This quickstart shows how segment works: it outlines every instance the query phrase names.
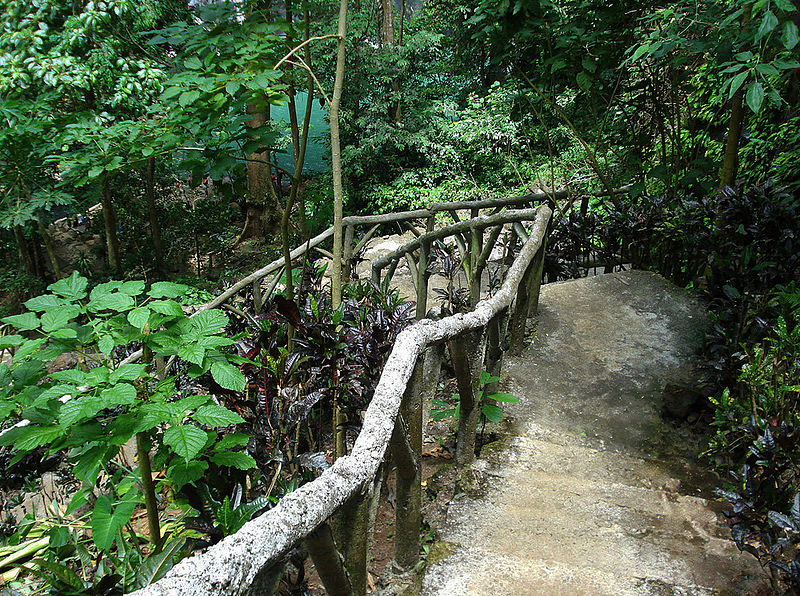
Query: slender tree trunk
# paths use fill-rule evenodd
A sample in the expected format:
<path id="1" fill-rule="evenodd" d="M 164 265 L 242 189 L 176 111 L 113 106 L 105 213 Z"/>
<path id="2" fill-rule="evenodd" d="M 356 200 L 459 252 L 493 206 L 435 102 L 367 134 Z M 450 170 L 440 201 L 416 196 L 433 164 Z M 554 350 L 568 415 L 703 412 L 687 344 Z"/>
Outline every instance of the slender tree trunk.
<path id="1" fill-rule="evenodd" d="M 118 224 L 111 196 L 110 183 L 109 178 L 105 177 L 102 182 L 101 197 L 102 212 L 106 241 L 107 254 L 109 267 L 114 270 L 118 275 L 122 274 L 117 231 Z"/>
<path id="2" fill-rule="evenodd" d="M 381 0 L 382 20 L 382 40 L 385 47 L 391 47 L 394 43 L 394 15 L 393 0 Z"/>
<path id="3" fill-rule="evenodd" d="M 742 128 L 744 114 L 743 103 L 744 90 L 742 86 L 734 95 L 731 102 L 731 114 L 729 125 L 721 175 L 721 187 L 734 186 L 737 177 L 739 160 L 738 156 L 739 144 Z"/>
<path id="4" fill-rule="evenodd" d="M 343 192 L 341 154 L 339 124 L 339 113 L 344 80 L 345 62 L 345 44 L 347 13 L 347 0 L 340 0 L 337 31 L 337 58 L 335 79 L 329 115 L 330 121 L 331 152 L 334 204 L 334 226 L 332 288 L 332 307 L 337 309 L 341 302 L 342 288 L 342 244 Z"/>
<path id="5" fill-rule="evenodd" d="M 34 275 L 34 265 L 33 258 L 29 249 L 21 226 L 15 226 L 13 230 L 18 252 L 18 256 L 20 264 L 28 275 Z"/>
<path id="6" fill-rule="evenodd" d="M 156 264 L 156 268 L 159 278 L 163 279 L 167 276 L 164 264 L 164 257 L 163 246 L 155 199 L 155 158 L 151 157 L 145 169 L 145 187 L 151 235 L 154 251 Z"/>
<path id="7" fill-rule="evenodd" d="M 37 226 L 47 253 L 56 279 L 60 279 L 62 276 L 60 268 L 53 248 L 50 236 L 40 217 L 38 215 L 36 219 Z"/>

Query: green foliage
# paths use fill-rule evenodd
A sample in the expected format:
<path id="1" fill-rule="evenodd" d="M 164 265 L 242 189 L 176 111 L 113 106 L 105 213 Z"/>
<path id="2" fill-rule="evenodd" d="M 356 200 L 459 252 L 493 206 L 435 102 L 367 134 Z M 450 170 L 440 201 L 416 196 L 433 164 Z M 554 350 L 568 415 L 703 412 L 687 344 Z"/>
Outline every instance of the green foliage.
<path id="1" fill-rule="evenodd" d="M 2 320 L 16 328 L 19 334 L 3 337 L 6 346 L 16 347 L 11 365 L 0 365 L 0 376 L 3 380 L 0 408 L 3 418 L 25 418 L 31 423 L 13 428 L 0 436 L 0 445 L 10 445 L 17 453 L 16 459 L 43 445 L 50 452 L 66 450 L 82 488 L 72 500 L 71 509 L 83 503 L 93 489 L 100 473 L 119 452 L 121 446 L 142 432 L 156 441 L 167 471 L 167 482 L 177 487 L 197 479 L 185 466 L 207 466 L 203 458 L 246 469 L 255 466 L 253 461 L 217 443 L 217 430 L 244 422 L 239 415 L 212 401 L 210 395 L 182 395 L 176 388 L 176 377 L 163 377 L 147 363 L 127 363 L 118 359 L 131 347 L 141 346 L 156 360 L 176 356 L 190 364 L 189 374 L 195 378 L 208 372 L 220 385 L 238 390 L 244 388 L 245 377 L 231 362 L 234 357 L 223 350 L 234 342 L 222 335 L 229 318 L 220 311 L 207 309 L 190 319 L 176 300 L 188 289 L 180 283 L 159 282 L 146 291 L 143 281 L 109 281 L 89 290 L 87 280 L 76 273 L 49 286 L 50 293 L 26 301 L 29 311 Z M 101 496 L 94 503 L 92 522 L 96 547 L 107 551 L 139 501 L 139 495 L 134 492 L 117 501 Z M 49 373 L 45 364 L 68 352 L 77 354 L 78 367 Z"/>
<path id="2" fill-rule="evenodd" d="M 487 393 L 487 386 L 499 382 L 501 378 L 490 375 L 487 371 L 482 371 L 479 382 L 480 392 L 479 402 L 481 410 L 478 427 L 482 428 L 488 422 L 499 423 L 503 417 L 503 410 L 499 403 L 516 403 L 520 400 L 511 394 L 503 392 Z M 430 417 L 437 422 L 451 417 L 457 420 L 460 415 L 460 394 L 453 393 L 451 397 L 452 404 L 440 399 L 434 399 Z"/>

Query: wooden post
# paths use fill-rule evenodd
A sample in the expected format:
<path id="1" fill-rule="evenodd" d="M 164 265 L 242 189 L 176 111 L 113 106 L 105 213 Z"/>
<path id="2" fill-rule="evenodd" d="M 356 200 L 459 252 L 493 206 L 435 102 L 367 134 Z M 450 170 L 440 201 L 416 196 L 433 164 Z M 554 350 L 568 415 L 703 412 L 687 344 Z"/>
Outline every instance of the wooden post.
<path id="1" fill-rule="evenodd" d="M 529 276 L 531 275 L 535 259 L 529 266 L 524 276 L 519 285 L 514 303 L 513 310 L 509 323 L 509 348 L 512 354 L 517 355 L 521 353 L 524 347 L 530 298 L 529 297 Z"/>
<path id="2" fill-rule="evenodd" d="M 470 230 L 469 264 L 470 274 L 470 303 L 473 308 L 480 299 L 482 272 L 479 268 L 478 264 L 482 250 L 483 230 L 473 226 Z M 479 216 L 479 209 L 473 208 L 470 215 L 473 219 Z"/>
<path id="3" fill-rule="evenodd" d="M 542 279 L 544 264 L 544 259 L 546 247 L 546 237 L 545 237 L 531 264 L 531 269 L 528 281 L 528 307 L 527 316 L 530 317 L 538 314 L 538 308 Z"/>
<path id="4" fill-rule="evenodd" d="M 366 596 L 367 584 L 367 564 L 370 541 L 370 496 L 367 491 L 357 493 L 346 502 L 339 510 L 336 516 L 337 531 L 336 535 L 339 540 L 346 567 L 350 579 L 353 596 Z"/>
<path id="5" fill-rule="evenodd" d="M 253 292 L 253 296 L 254 312 L 258 315 L 261 311 L 263 303 L 263 299 L 261 291 L 261 280 L 259 279 L 254 281 L 252 286 Z"/>
<path id="6" fill-rule="evenodd" d="M 423 363 L 423 376 L 421 393 L 422 411 L 422 419 L 423 429 L 429 417 L 432 405 L 432 401 L 436 394 L 438 387 L 445 347 L 445 343 L 440 343 L 428 347 L 425 353 Z"/>
<path id="7" fill-rule="evenodd" d="M 323 584 L 328 594 L 338 596 L 350 596 L 354 593 L 343 559 L 336 546 L 331 528 L 327 523 L 323 523 L 306 537 L 305 544 Z"/>
<path id="8" fill-rule="evenodd" d="M 405 392 L 393 434 L 391 443 L 393 456 L 397 466 L 396 486 L 395 525 L 395 561 L 398 567 L 405 570 L 413 568 L 419 560 L 419 541 L 421 522 L 421 474 L 422 428 L 423 422 L 422 413 L 421 392 L 423 373 L 423 360 L 418 360 Z"/>
<path id="9" fill-rule="evenodd" d="M 450 342 L 453 357 L 453 361 L 460 398 L 460 410 L 456 452 L 456 462 L 462 466 L 469 464 L 475 457 L 475 439 L 477 422 L 480 411 L 480 375 L 483 365 L 483 360 L 485 341 L 485 327 L 464 333 Z"/>
<path id="10" fill-rule="evenodd" d="M 488 325 L 487 330 L 486 369 L 489 374 L 495 377 L 499 377 L 501 375 L 505 337 L 504 330 L 508 313 L 506 309 L 491 319 Z M 484 388 L 486 394 L 496 393 L 498 389 L 498 383 L 491 383 Z"/>

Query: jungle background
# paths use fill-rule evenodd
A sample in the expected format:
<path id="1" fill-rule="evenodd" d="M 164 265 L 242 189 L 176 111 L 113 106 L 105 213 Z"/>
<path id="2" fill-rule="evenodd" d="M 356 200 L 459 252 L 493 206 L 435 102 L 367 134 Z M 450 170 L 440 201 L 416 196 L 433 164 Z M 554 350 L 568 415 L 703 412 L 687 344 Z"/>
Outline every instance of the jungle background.
<path id="1" fill-rule="evenodd" d="M 720 497 L 728 501 L 732 540 L 770 569 L 773 590 L 793 593 L 800 584 L 800 529 L 798 400 L 800 396 L 800 111 L 799 12 L 791 0 L 636 2 L 581 0 L 354 0 L 349 3 L 340 106 L 336 97 L 336 29 L 340 3 L 326 0 L 208 2 L 171 0 L 6 0 L 0 12 L 0 309 L 5 325 L 0 347 L 14 358 L 2 364 L 4 428 L 27 416 L 35 424 L 0 437 L 4 487 L 29 483 L 46 462 L 77 461 L 70 477 L 79 489 L 70 511 L 37 534 L 27 521 L 4 521 L 0 567 L 9 583 L 32 572 L 44 581 L 22 594 L 56 585 L 60 593 L 132 589 L 153 579 L 190 548 L 214 542 L 319 470 L 335 395 L 354 413 L 368 401 L 380 364 L 398 331 L 413 317 L 395 292 L 363 283 L 345 287 L 342 304 L 326 295 L 318 270 L 305 266 L 283 281 L 281 298 L 264 308 L 268 314 L 243 325 L 217 311 L 190 325 L 182 307 L 204 302 L 239 278 L 331 225 L 338 191 L 346 214 L 381 213 L 452 201 L 565 189 L 584 199 L 556 212 L 544 270 L 548 282 L 583 275 L 585 261 L 654 270 L 706 299 L 713 321 L 704 352 L 706 381 L 675 423 L 699 425 L 709 434 L 708 450 L 698 456 L 720 475 Z M 154 452 L 153 470 L 166 470 L 154 487 L 113 459 L 123 441 L 135 437 Z M 151 519 L 148 532 L 130 524 L 132 512 L 158 492 L 177 509 L 200 511 L 192 523 Z M 152 359 L 178 357 L 188 368 L 167 379 L 120 363 L 135 346 L 144 346 Z M 65 413 L 55 395 L 65 386 L 93 386 L 93 404 Z M 44 366 L 78 346 L 94 346 L 88 367 L 81 357 L 57 371 Z M 47 538 L 34 570 L 13 565 L 16 554 Z M 330 125 L 335 103 L 341 163 L 332 167 Z M 193 384 L 204 381 L 221 398 L 203 401 Z M 153 425 L 122 425 L 124 417 L 146 417 Z M 170 434 L 163 424 L 193 415 Z M 116 484 L 116 492 L 94 494 L 102 482 Z M 44 320 L 53 307 L 63 315 Z"/>

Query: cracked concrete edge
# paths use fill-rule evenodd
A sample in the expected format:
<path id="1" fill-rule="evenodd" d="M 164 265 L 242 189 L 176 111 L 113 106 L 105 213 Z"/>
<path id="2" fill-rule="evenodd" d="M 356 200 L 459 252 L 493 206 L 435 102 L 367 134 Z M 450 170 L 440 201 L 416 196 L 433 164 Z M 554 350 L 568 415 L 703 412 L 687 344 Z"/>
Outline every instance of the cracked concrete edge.
<path id="1" fill-rule="evenodd" d="M 206 551 L 188 558 L 171 569 L 163 579 L 134 593 L 138 596 L 182 596 L 215 594 L 236 596 L 248 594 L 263 572 L 277 563 L 295 544 L 328 518 L 352 496 L 369 484 L 376 473 L 388 444 L 406 385 L 412 373 L 418 357 L 427 346 L 453 337 L 465 331 L 485 326 L 491 318 L 509 306 L 529 264 L 541 245 L 552 211 L 545 205 L 538 208 L 534 227 L 528 240 L 510 269 L 500 290 L 492 297 L 479 303 L 473 312 L 455 315 L 436 321 L 422 320 L 402 332 L 396 341 L 364 418 L 362 430 L 357 439 L 351 455 L 343 457 L 316 479 L 286 496 L 272 509 L 246 524 L 242 529 Z"/>

